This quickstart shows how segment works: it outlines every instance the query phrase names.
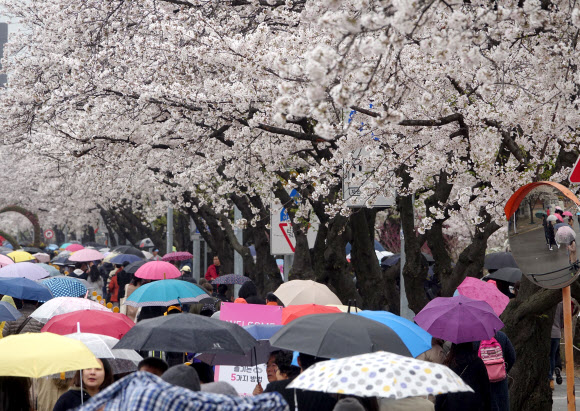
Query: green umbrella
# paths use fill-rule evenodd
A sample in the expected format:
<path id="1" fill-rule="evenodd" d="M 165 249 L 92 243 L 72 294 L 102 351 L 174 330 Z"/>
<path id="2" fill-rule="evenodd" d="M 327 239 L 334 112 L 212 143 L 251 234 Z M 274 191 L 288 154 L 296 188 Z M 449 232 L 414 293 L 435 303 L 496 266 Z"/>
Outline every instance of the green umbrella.
<path id="1" fill-rule="evenodd" d="M 535 215 L 537 218 L 541 218 L 547 215 L 544 211 L 539 211 L 541 212 L 536 212 Z"/>

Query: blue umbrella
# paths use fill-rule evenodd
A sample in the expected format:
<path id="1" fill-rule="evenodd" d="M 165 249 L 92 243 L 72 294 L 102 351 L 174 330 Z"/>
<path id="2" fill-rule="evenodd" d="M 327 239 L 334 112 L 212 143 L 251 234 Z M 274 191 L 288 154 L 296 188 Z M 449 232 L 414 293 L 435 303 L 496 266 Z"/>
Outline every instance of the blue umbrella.
<path id="1" fill-rule="evenodd" d="M 119 254 L 112 257 L 109 261 L 110 263 L 115 264 L 121 265 L 125 262 L 134 263 L 132 262 L 142 261 L 143 259 L 137 256 L 130 254 Z"/>
<path id="2" fill-rule="evenodd" d="M 129 296 L 125 302 L 126 305 L 137 307 L 152 306 L 167 306 L 193 302 L 197 302 L 204 298 L 208 297 L 205 291 L 196 285 L 188 282 L 180 280 L 169 279 L 151 282 L 138 288 Z"/>
<path id="3" fill-rule="evenodd" d="M 54 244 L 50 244 L 46 246 L 45 249 L 50 250 L 56 250 L 60 247 L 58 245 Z"/>
<path id="4" fill-rule="evenodd" d="M 250 278 L 246 277 L 242 275 L 234 274 L 226 274 L 228 275 L 224 275 L 220 276 L 212 281 L 212 284 L 225 284 L 229 285 L 234 284 L 244 284 L 245 282 L 250 281 Z"/>
<path id="5" fill-rule="evenodd" d="M 382 244 L 377 240 L 374 240 L 374 249 L 377 251 L 386 251 Z M 345 250 L 346 254 L 351 254 L 351 249 L 352 247 L 350 243 L 347 243 Z"/>
<path id="6" fill-rule="evenodd" d="M 57 276 L 61 274 L 60 273 L 59 270 L 52 266 L 48 264 L 41 263 L 37 263 L 36 265 L 41 267 L 47 271 L 51 277 Z"/>
<path id="7" fill-rule="evenodd" d="M 263 324 L 251 324 L 253 325 L 244 326 L 244 329 L 257 340 L 268 340 L 277 332 L 283 327 L 283 325 Z"/>
<path id="8" fill-rule="evenodd" d="M 381 323 L 392 329 L 401 339 L 408 349 L 413 357 L 415 357 L 428 350 L 432 347 L 432 336 L 426 331 L 409 320 L 386 311 L 374 311 L 364 310 L 356 314 Z"/>
<path id="9" fill-rule="evenodd" d="M 562 227 L 568 226 L 568 224 L 564 223 L 559 223 L 555 225 L 554 224 L 554 229 L 557 230 Z"/>
<path id="10" fill-rule="evenodd" d="M 51 291 L 46 287 L 36 282 L 26 278 L 0 278 L 0 294 L 8 295 L 14 298 L 24 299 L 36 301 L 47 301 L 53 298 Z"/>
<path id="11" fill-rule="evenodd" d="M 42 281 L 42 284 L 48 288 L 52 293 L 54 297 L 80 297 L 84 296 L 87 292 L 86 286 L 82 283 L 71 278 L 61 277 L 56 277 L 48 279 Z"/>
<path id="12" fill-rule="evenodd" d="M 14 307 L 9 303 L 8 302 L 0 301 L 0 321 L 12 321 L 16 320 L 22 316 L 22 314 Z"/>

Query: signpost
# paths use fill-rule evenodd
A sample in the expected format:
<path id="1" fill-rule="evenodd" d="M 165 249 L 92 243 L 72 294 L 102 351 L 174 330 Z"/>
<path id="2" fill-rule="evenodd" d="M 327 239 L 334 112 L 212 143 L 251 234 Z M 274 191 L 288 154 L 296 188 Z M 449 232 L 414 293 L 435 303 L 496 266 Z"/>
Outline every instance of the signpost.
<path id="1" fill-rule="evenodd" d="M 55 235 L 53 230 L 48 229 L 46 230 L 45 230 L 43 234 L 45 239 L 48 240 L 50 240 L 54 238 L 54 234 Z"/>

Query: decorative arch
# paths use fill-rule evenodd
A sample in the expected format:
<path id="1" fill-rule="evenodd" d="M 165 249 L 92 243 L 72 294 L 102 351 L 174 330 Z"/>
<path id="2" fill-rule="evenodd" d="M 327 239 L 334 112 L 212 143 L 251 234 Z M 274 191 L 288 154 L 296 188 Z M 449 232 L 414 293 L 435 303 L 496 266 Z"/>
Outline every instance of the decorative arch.
<path id="1" fill-rule="evenodd" d="M 34 233 L 33 238 L 33 247 L 41 247 L 41 230 L 38 219 L 37 215 L 24 208 L 20 206 L 15 205 L 11 205 L 0 209 L 0 214 L 8 212 L 15 212 L 21 214 L 29 220 L 33 226 Z M 13 246 L 16 249 L 20 247 L 16 240 L 12 236 L 5 234 L 7 233 L 0 232 L 0 234 L 10 242 Z"/>

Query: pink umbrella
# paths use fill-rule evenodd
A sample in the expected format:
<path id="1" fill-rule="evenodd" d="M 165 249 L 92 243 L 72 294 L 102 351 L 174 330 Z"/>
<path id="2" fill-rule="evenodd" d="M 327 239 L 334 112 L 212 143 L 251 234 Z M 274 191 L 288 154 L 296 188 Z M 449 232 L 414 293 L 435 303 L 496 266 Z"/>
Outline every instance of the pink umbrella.
<path id="1" fill-rule="evenodd" d="M 567 211 L 563 212 L 563 215 L 566 216 L 572 217 L 573 215 L 571 212 Z"/>
<path id="2" fill-rule="evenodd" d="M 563 209 L 559 206 L 555 206 L 555 210 L 561 210 Z"/>
<path id="3" fill-rule="evenodd" d="M 71 252 L 75 252 L 84 249 L 84 248 L 82 245 L 78 244 L 71 244 L 64 249 Z"/>
<path id="4" fill-rule="evenodd" d="M 169 253 L 164 256 L 163 255 L 162 261 L 168 261 L 166 262 L 175 261 L 183 261 L 188 260 L 193 258 L 193 256 L 191 253 L 184 251 L 178 251 L 180 252 L 175 252 Z"/>
<path id="5" fill-rule="evenodd" d="M 168 279 L 176 278 L 182 275 L 178 268 L 171 264 L 167 262 L 161 261 L 150 261 L 141 266 L 135 273 L 135 276 L 140 278 L 153 280 Z"/>
<path id="6" fill-rule="evenodd" d="M 50 257 L 48 254 L 44 253 L 36 253 L 32 255 L 41 263 L 49 263 L 50 261 Z"/>
<path id="7" fill-rule="evenodd" d="M 460 295 L 473 299 L 487 302 L 493 309 L 497 316 L 500 316 L 505 309 L 509 302 L 509 298 L 505 295 L 494 285 L 472 277 L 466 277 L 464 281 L 461 283 L 457 289 Z"/>
<path id="8" fill-rule="evenodd" d="M 0 268 L 12 264 L 14 264 L 14 261 L 10 258 L 4 255 L 0 254 Z"/>
<path id="9" fill-rule="evenodd" d="M 563 222 L 563 217 L 558 213 L 554 213 L 554 214 L 559 221 L 562 222 Z"/>
<path id="10" fill-rule="evenodd" d="M 73 253 L 69 258 L 70 261 L 77 262 L 86 262 L 100 260 L 104 259 L 106 257 L 102 253 L 97 250 L 91 249 L 83 249 Z"/>

